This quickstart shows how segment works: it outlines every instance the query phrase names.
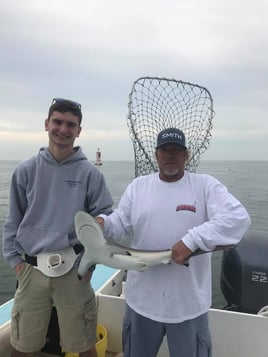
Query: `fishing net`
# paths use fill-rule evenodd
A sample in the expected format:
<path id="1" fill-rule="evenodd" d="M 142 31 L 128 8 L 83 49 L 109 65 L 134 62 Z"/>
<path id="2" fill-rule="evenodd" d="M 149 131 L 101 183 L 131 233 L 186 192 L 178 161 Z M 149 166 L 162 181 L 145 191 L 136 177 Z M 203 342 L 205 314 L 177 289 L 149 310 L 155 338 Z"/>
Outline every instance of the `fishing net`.
<path id="1" fill-rule="evenodd" d="M 212 121 L 214 114 L 212 97 L 209 91 L 204 87 L 179 80 L 154 77 L 141 77 L 134 82 L 132 89 L 129 95 L 128 111 L 127 122 L 131 139 L 134 147 L 135 171 L 135 176 L 145 175 L 149 173 L 159 171 L 155 157 L 155 151 L 157 134 L 165 128 L 174 127 L 181 129 L 185 134 L 187 143 L 187 147 L 190 153 L 190 158 L 186 164 L 185 169 L 192 172 L 195 172 L 200 160 L 200 155 L 208 148 L 211 135 Z"/>

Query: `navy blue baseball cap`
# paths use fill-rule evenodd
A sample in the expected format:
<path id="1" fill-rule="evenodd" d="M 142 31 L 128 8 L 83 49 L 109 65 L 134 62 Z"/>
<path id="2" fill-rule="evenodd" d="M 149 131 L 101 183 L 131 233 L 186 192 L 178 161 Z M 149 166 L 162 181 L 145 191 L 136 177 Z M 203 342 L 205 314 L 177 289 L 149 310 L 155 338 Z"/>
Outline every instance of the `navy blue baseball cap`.
<path id="1" fill-rule="evenodd" d="M 158 134 L 157 138 L 157 142 L 156 149 L 166 144 L 176 144 L 184 148 L 185 149 L 187 149 L 185 141 L 185 137 L 184 133 L 180 129 L 174 128 L 168 128 L 163 130 Z"/>

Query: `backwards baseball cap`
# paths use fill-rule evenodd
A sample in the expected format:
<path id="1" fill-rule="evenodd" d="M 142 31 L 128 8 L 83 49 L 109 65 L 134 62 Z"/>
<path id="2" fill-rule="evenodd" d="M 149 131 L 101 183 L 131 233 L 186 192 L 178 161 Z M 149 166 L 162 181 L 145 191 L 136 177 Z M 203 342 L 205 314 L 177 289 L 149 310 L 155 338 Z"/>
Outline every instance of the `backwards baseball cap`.
<path id="1" fill-rule="evenodd" d="M 187 148 L 185 144 L 185 137 L 184 133 L 180 130 L 176 128 L 168 128 L 163 130 L 158 134 L 157 139 L 157 143 L 156 148 L 158 148 L 166 144 L 176 144 L 184 148 L 184 149 L 188 149 Z"/>

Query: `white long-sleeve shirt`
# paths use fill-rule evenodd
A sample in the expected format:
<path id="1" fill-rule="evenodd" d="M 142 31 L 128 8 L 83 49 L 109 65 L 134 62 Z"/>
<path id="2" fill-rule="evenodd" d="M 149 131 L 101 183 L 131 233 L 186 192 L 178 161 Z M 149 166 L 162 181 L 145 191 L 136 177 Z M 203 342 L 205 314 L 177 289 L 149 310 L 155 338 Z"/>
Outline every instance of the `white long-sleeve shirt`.
<path id="1" fill-rule="evenodd" d="M 250 219 L 246 210 L 238 200 L 229 193 L 226 187 L 213 177 L 207 175 L 185 172 L 184 177 L 175 182 L 165 182 L 160 180 L 158 173 L 140 177 L 136 179 L 128 186 L 121 199 L 118 208 L 109 216 L 105 218 L 104 233 L 106 238 L 112 238 L 118 240 L 127 233 L 132 233 L 131 248 L 154 250 L 170 249 L 181 239 L 193 252 L 198 248 L 207 251 L 211 250 L 217 245 L 238 244 L 250 225 Z M 126 302 L 136 312 L 155 321 L 175 323 L 194 318 L 208 311 L 211 305 L 211 253 L 190 258 L 190 267 L 176 264 L 174 261 L 167 265 L 162 264 L 149 268 L 145 272 L 135 271 L 128 271 L 125 289 Z"/>

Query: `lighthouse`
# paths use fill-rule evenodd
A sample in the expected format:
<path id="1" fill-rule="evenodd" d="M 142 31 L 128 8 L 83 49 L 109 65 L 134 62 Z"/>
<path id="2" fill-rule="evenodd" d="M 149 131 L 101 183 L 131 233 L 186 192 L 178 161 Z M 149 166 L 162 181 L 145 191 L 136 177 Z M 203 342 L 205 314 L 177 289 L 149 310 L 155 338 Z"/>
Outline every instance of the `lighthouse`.
<path id="1" fill-rule="evenodd" d="M 101 153 L 99 149 L 99 147 L 96 152 L 96 158 L 95 165 L 100 166 L 102 165 L 101 157 Z"/>

